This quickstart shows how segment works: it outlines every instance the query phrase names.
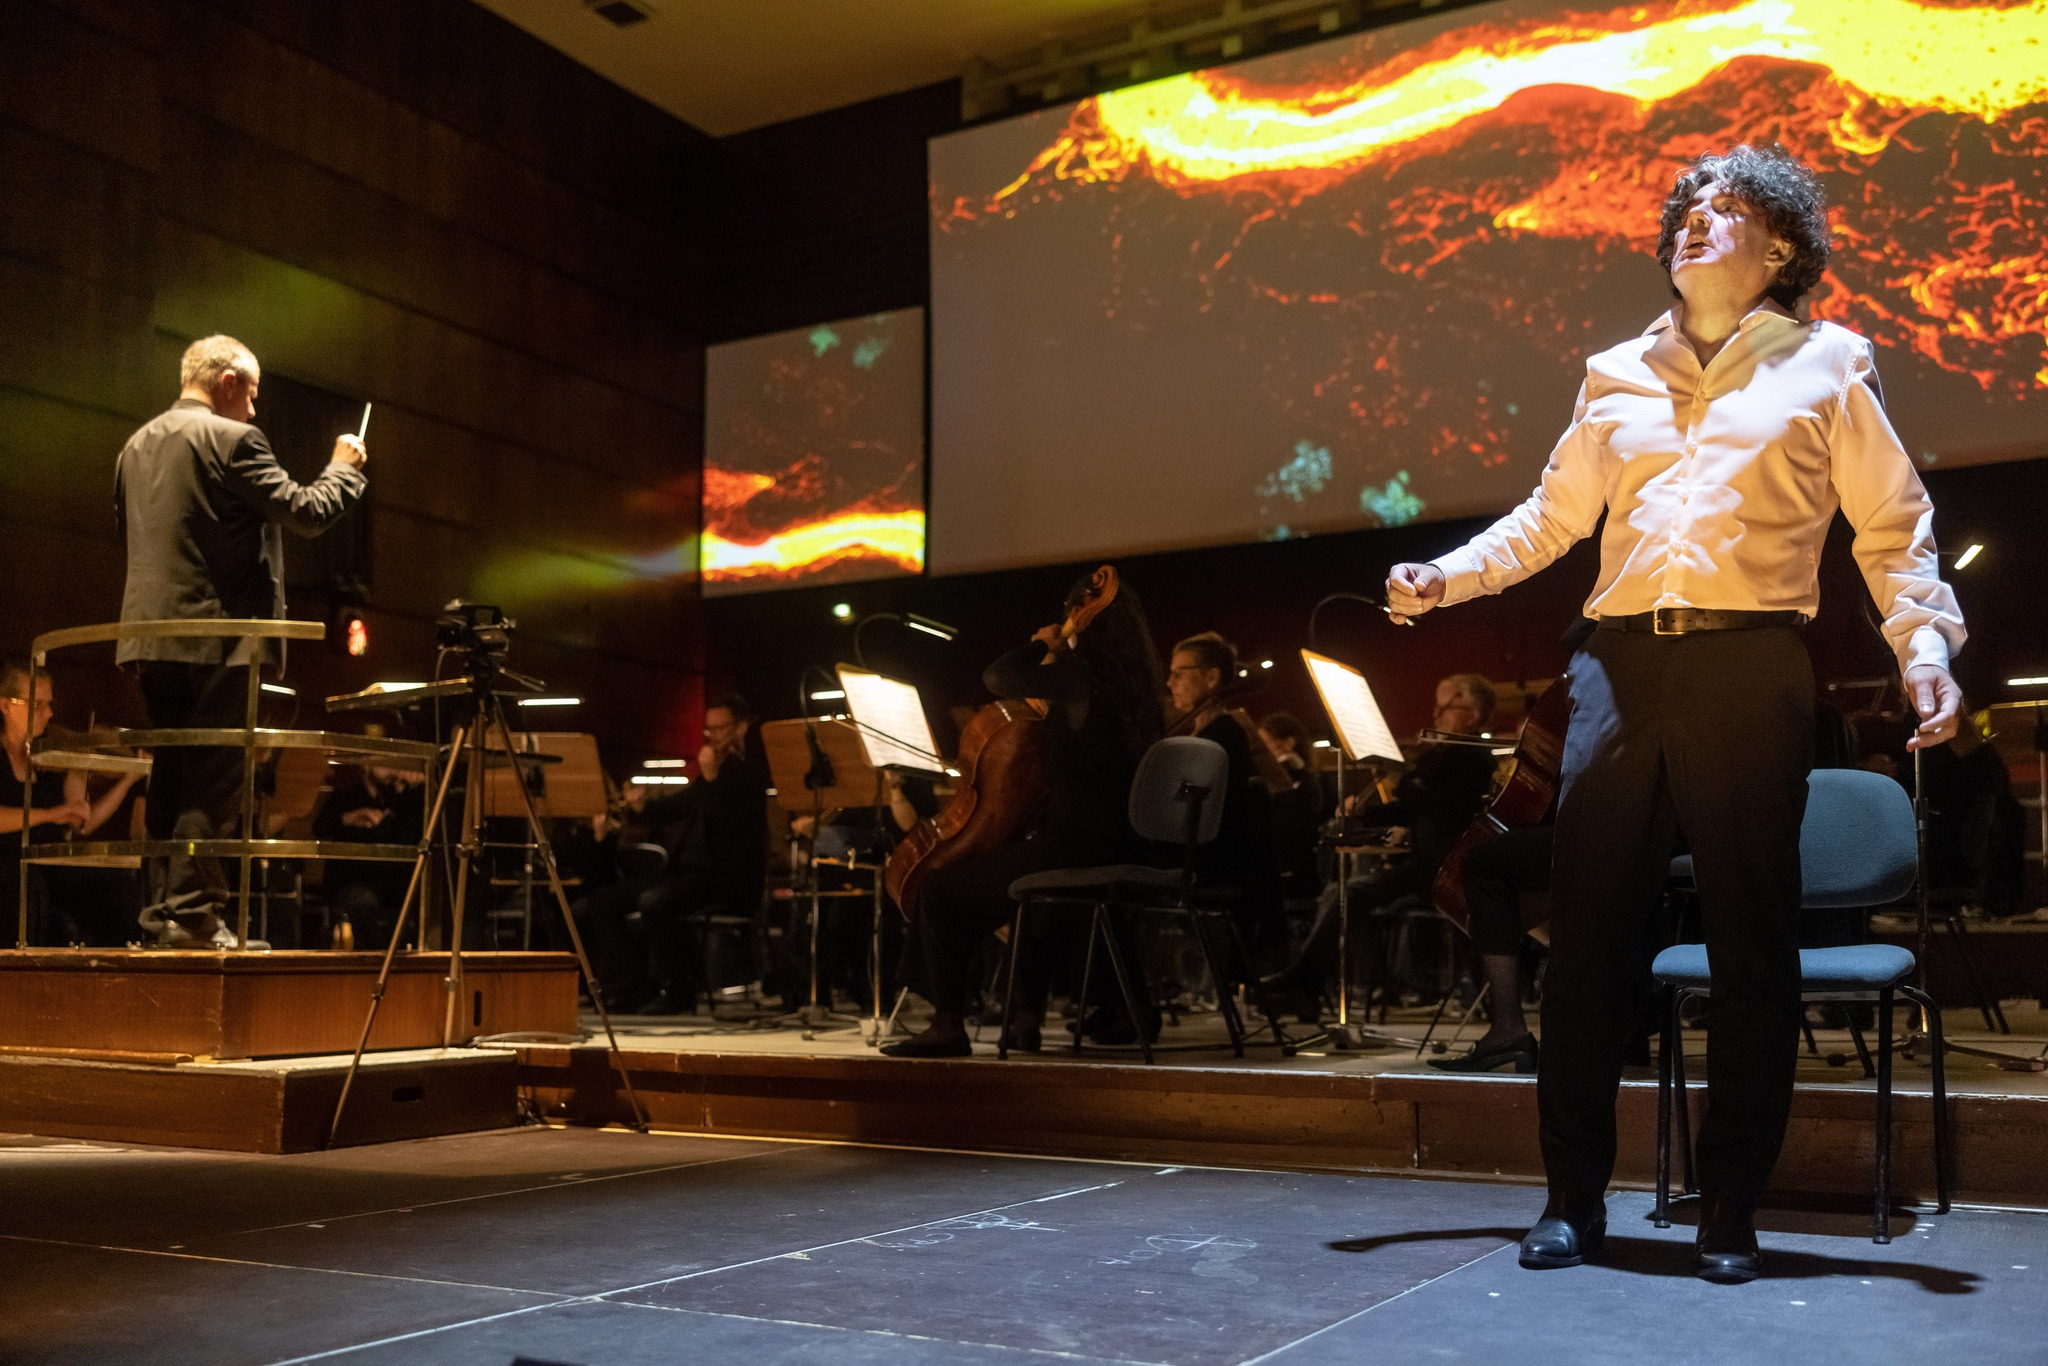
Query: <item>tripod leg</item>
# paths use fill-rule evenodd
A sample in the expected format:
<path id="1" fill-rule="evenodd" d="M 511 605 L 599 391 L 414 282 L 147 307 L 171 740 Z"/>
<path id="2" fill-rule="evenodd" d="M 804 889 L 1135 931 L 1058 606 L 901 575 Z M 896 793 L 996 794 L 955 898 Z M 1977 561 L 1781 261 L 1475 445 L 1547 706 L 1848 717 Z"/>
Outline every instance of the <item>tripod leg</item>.
<path id="1" fill-rule="evenodd" d="M 342 1084 L 330 1125 L 327 1147 L 333 1147 L 346 1103 L 387 987 L 392 966 L 408 920 L 417 904 L 424 924 L 425 871 L 430 855 L 429 842 L 442 814 L 450 788 L 455 765 L 451 763 L 442 775 L 434 800 L 422 828 L 422 845 L 413 865 L 413 871 L 384 955 L 362 1031 Z"/>
<path id="2" fill-rule="evenodd" d="M 643 1133 L 648 1131 L 648 1121 L 632 1085 L 601 991 L 572 912 L 550 844 L 527 785 L 522 781 L 514 784 L 519 793 L 532 842 L 538 849 L 551 891 L 555 899 L 608 1041 L 608 1050 L 631 1108 L 634 1128 Z M 490 716 L 508 753 L 517 753 L 508 724 L 496 699 L 487 701 Z"/>

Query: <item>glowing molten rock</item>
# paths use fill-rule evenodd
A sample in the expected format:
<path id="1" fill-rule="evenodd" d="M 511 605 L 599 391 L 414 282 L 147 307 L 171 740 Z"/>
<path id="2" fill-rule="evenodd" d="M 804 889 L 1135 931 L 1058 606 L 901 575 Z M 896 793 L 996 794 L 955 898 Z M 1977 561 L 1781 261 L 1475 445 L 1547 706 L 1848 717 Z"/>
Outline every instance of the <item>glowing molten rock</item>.
<path id="1" fill-rule="evenodd" d="M 726 582 L 807 578 L 849 561 L 883 561 L 912 574 L 923 567 L 925 517 L 922 511 L 846 513 L 784 529 L 757 542 L 732 541 L 706 530 L 701 545 L 701 568 L 706 579 Z"/>
<path id="2" fill-rule="evenodd" d="M 1132 161 L 1143 159 L 1161 180 L 1222 181 L 1250 174 L 1329 170 L 1349 165 L 1500 107 L 1512 96 L 1544 86 L 1574 86 L 1653 104 L 1689 90 L 1732 61 L 1754 56 L 1826 67 L 1840 84 L 1891 105 L 1989 118 L 2048 96 L 2048 3 L 2001 9 L 1924 6 L 1907 0 L 1756 0 L 1718 13 L 1694 13 L 1594 36 L 1567 29 L 1542 29 L 1509 42 L 1474 45 L 1392 75 L 1379 72 L 1345 88 L 1283 99 L 1253 97 L 1226 87 L 1223 73 L 1196 73 L 1098 96 L 1094 110 L 1101 133 Z M 1629 20 L 1656 12 L 1647 8 L 1628 12 Z"/>

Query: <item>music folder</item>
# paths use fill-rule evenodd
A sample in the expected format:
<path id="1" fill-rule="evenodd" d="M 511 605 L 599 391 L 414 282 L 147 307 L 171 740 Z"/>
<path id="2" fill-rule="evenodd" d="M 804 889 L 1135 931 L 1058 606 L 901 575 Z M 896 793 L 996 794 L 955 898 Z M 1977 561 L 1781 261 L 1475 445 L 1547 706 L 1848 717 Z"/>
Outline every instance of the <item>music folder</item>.
<path id="1" fill-rule="evenodd" d="M 1301 653 L 1323 704 L 1333 724 L 1346 757 L 1355 761 L 1370 758 L 1383 758 L 1403 763 L 1404 757 L 1362 673 L 1358 669 L 1304 648 Z"/>
<path id="2" fill-rule="evenodd" d="M 840 665 L 837 672 L 854 726 L 858 730 L 869 764 L 878 769 L 893 767 L 932 773 L 945 772 L 917 688 L 906 682 L 852 666 Z"/>

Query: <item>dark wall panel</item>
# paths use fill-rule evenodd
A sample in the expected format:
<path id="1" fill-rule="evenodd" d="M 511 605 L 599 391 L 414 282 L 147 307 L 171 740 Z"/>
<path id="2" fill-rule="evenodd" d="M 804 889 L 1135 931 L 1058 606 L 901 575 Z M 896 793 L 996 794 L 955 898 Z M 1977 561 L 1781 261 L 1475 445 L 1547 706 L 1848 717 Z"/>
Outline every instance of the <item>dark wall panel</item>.
<path id="1" fill-rule="evenodd" d="M 249 343 L 271 372 L 378 405 L 369 437 L 375 524 L 372 658 L 353 662 L 316 648 L 292 652 L 292 681 L 315 694 L 431 668 L 431 618 L 443 600 L 489 592 L 524 623 L 514 664 L 592 700 L 584 712 L 549 718 L 598 730 L 618 766 L 688 740 L 701 691 L 697 600 L 689 564 L 701 451 L 702 281 L 710 141 L 464 0 L 0 0 L 0 299 L 0 531 L 14 568 L 0 602 L 0 644 L 17 648 L 34 632 L 117 616 L 121 560 L 109 500 L 113 458 L 126 434 L 175 398 L 177 355 L 194 335 L 227 330 Z M 67 679 L 70 695 L 101 709 L 134 705 L 117 680 Z M 293 614 L 324 617 L 331 603 L 302 592 Z"/>

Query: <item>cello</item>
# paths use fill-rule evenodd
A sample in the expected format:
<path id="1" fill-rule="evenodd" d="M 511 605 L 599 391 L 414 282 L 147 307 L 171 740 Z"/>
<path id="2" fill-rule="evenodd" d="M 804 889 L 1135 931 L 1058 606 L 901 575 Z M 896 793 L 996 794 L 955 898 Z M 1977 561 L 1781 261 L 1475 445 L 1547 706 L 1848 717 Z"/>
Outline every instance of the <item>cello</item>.
<path id="1" fill-rule="evenodd" d="M 1431 892 L 1436 910 L 1469 936 L 1470 910 L 1465 896 L 1463 875 L 1466 860 L 1474 850 L 1507 832 L 1545 825 L 1554 817 L 1570 705 L 1568 679 L 1561 677 L 1544 692 L 1527 714 L 1513 753 L 1511 771 L 1505 783 L 1457 840 L 1440 865 Z"/>
<path id="2" fill-rule="evenodd" d="M 907 832 L 890 855 L 884 871 L 884 888 L 907 918 L 918 915 L 931 874 L 954 863 L 1005 847 L 1019 839 L 1046 796 L 1041 730 L 1048 708 L 1040 701 L 1002 699 L 986 704 L 963 729 L 956 765 L 961 775 L 948 805 Z M 1049 662 L 1056 652 L 1073 650 L 1081 633 L 1115 598 L 1119 582 L 1113 566 L 1098 568 L 1059 626 L 1046 628 L 1033 637 L 1047 643 Z"/>

